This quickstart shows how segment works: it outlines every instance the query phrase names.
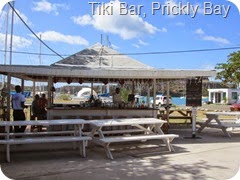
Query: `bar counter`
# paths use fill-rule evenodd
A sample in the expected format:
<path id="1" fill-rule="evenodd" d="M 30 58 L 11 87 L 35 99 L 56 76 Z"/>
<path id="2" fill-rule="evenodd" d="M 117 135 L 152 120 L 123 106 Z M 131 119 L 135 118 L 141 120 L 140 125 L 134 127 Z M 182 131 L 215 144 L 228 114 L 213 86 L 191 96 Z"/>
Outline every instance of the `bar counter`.
<path id="1" fill-rule="evenodd" d="M 156 118 L 157 116 L 158 109 L 148 108 L 111 108 L 103 107 L 105 108 L 97 107 L 83 107 L 74 106 L 70 107 L 58 107 L 48 108 L 47 113 L 47 118 L 50 119 L 100 119 L 117 118 L 121 118 L 146 117 L 152 117 Z"/>

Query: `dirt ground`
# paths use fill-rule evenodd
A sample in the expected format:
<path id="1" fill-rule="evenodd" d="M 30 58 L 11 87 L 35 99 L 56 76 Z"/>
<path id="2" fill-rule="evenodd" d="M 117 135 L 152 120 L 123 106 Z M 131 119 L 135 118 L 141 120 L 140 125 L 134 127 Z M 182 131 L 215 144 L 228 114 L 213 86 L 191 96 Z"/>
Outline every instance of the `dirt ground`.
<path id="1" fill-rule="evenodd" d="M 12 179 L 21 180 L 89 180 L 144 180 L 148 179 L 155 180 L 180 180 L 184 179 L 188 180 L 192 179 L 197 180 L 224 180 L 232 178 L 237 172 L 239 168 L 240 156 L 239 157 L 240 145 L 239 139 L 240 137 L 240 132 L 232 133 L 232 138 L 228 138 L 224 136 L 221 130 L 213 129 L 207 129 L 196 136 L 199 138 L 191 139 L 191 129 L 187 128 L 183 129 L 170 129 L 170 133 L 179 134 L 179 138 L 175 138 L 172 144 L 175 148 L 175 152 L 168 152 L 163 144 L 156 141 L 139 142 L 118 144 L 112 144 L 111 149 L 115 160 L 109 160 L 106 156 L 104 148 L 90 143 L 87 149 L 87 157 L 83 158 L 79 156 L 79 151 L 71 149 L 71 144 L 54 144 L 22 145 L 13 147 L 11 154 L 11 163 L 5 163 L 5 153 L 0 152 L 0 158 L 1 168 L 4 174 Z"/>

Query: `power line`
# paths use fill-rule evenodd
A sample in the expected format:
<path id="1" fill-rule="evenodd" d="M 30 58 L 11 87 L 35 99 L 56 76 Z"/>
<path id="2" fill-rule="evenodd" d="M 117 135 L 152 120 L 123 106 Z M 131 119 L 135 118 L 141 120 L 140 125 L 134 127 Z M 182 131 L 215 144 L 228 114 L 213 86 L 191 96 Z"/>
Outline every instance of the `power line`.
<path id="1" fill-rule="evenodd" d="M 203 49 L 199 49 L 185 50 L 169 51 L 155 52 L 151 52 L 135 53 L 128 53 L 124 55 L 147 55 L 154 54 L 152 55 L 157 54 L 168 54 L 183 53 L 187 53 L 200 52 L 215 51 L 231 50 L 232 49 L 240 49 L 240 46 L 236 46 L 238 47 L 231 47 L 223 48 L 219 48 Z"/>
<path id="2" fill-rule="evenodd" d="M 13 6 L 12 7 L 11 3 L 8 2 L 9 6 L 11 7 L 14 12 L 18 17 L 24 24 L 35 37 L 42 43 L 51 51 L 55 54 L 63 59 L 64 59 L 61 55 L 48 46 L 45 42 L 40 39 L 35 33 L 27 24 L 21 17 L 17 12 Z"/>
<path id="3" fill-rule="evenodd" d="M 215 51 L 220 51 L 227 50 L 240 49 L 240 46 L 236 46 L 236 47 L 216 48 L 206 49 L 198 49 L 186 50 L 168 51 L 163 51 L 151 52 L 133 53 L 125 53 L 105 54 L 102 56 L 112 56 L 131 55 L 150 55 L 165 54 L 169 54 L 186 53 L 202 52 Z M 12 51 L 12 53 L 19 54 L 20 54 L 39 55 L 40 54 L 36 52 L 32 52 L 16 51 Z M 42 53 L 41 55 L 46 56 L 59 56 L 55 54 L 46 53 Z M 71 55 L 63 54 L 59 57 L 62 57 L 63 59 L 63 56 L 66 57 Z M 85 55 L 80 55 L 83 56 L 93 56 L 91 55 L 83 54 Z M 5 52 L 5 50 L 0 50 L 0 52 Z M 9 52 L 8 50 L 7 52 Z"/>
<path id="4" fill-rule="evenodd" d="M 236 46 L 236 47 L 216 48 L 206 49 L 199 49 L 185 50 L 167 51 L 148 52 L 136 53 L 122 53 L 108 54 L 104 54 L 104 56 L 112 56 L 117 55 L 115 56 L 128 55 L 150 55 L 165 54 L 169 54 L 186 53 L 202 52 L 215 51 L 220 51 L 227 50 L 240 49 L 240 46 Z M 8 3 L 9 5 L 15 13 L 24 24 L 40 42 L 44 44 L 48 49 L 54 53 L 55 54 L 45 53 L 41 54 L 41 55 L 46 56 L 58 56 L 64 59 L 64 57 L 62 56 L 69 56 L 71 55 L 61 55 L 48 46 L 45 42 L 40 39 L 35 33 L 27 24 L 21 17 L 10 3 Z M 12 51 L 12 53 L 19 54 L 20 54 L 39 55 L 39 53 L 31 52 L 16 51 Z M 81 55 L 84 56 L 92 56 L 90 55 Z M 5 50 L 0 50 L 2 52 L 4 51 L 5 53 Z"/>
<path id="5" fill-rule="evenodd" d="M 12 51 L 12 53 L 19 54 L 35 55 L 38 55 L 39 57 L 39 51 L 38 53 L 36 52 L 32 52 L 18 51 Z M 41 53 L 41 55 L 48 56 L 60 56 L 56 54 L 45 53 Z M 70 56 L 68 55 L 60 55 L 61 58 L 65 58 L 62 56 Z M 0 50 L 0 52 L 4 52 L 6 51 L 4 50 Z M 11 51 L 7 51 L 5 52 L 10 52 Z"/>

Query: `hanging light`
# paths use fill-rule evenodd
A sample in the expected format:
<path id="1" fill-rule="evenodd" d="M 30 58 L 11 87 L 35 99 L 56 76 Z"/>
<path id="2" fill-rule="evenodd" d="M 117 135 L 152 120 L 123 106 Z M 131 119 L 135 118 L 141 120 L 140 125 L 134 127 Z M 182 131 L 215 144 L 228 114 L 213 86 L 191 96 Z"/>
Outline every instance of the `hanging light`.
<path id="1" fill-rule="evenodd" d="M 72 78 L 68 77 L 66 80 L 66 81 L 69 85 L 72 81 Z"/>
<path id="2" fill-rule="evenodd" d="M 124 83 L 124 79 L 120 79 L 119 82 L 120 85 L 123 85 Z"/>
<path id="3" fill-rule="evenodd" d="M 102 81 L 104 84 L 105 85 L 109 84 L 108 83 L 108 79 L 103 79 Z"/>
<path id="4" fill-rule="evenodd" d="M 78 81 L 80 85 L 81 84 L 83 83 L 83 79 L 81 78 L 80 77 Z"/>
<path id="5" fill-rule="evenodd" d="M 57 83 L 58 82 L 58 78 L 56 77 L 54 77 L 53 80 L 54 83 Z"/>

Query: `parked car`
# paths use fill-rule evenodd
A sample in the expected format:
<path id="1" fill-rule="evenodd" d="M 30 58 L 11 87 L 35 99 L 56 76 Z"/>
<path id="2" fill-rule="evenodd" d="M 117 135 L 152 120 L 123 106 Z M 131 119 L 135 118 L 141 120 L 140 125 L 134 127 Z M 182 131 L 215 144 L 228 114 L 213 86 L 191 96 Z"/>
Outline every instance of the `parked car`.
<path id="1" fill-rule="evenodd" d="M 238 102 L 236 103 L 231 105 L 230 107 L 230 111 L 240 111 L 240 102 Z"/>
<path id="2" fill-rule="evenodd" d="M 161 107 L 165 107 L 167 104 L 167 96 L 158 95 L 157 97 L 156 95 L 156 106 Z M 169 106 L 172 106 L 172 99 L 173 98 L 169 97 Z M 151 104 L 153 104 L 153 100 L 152 99 Z"/>

